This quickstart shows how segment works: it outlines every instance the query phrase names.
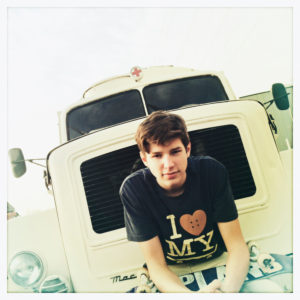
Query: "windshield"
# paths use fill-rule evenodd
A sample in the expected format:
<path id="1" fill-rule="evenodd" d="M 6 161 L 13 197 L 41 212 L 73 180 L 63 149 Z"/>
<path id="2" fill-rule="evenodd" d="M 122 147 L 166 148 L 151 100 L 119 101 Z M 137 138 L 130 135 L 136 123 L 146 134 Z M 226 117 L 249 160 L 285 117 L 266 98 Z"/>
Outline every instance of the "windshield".
<path id="1" fill-rule="evenodd" d="M 153 84 L 144 88 L 143 92 L 147 108 L 149 114 L 156 110 L 170 110 L 193 104 L 200 104 L 225 100 L 229 100 L 221 82 L 218 77 L 209 75 L 207 76 L 192 77 L 166 82 Z"/>
<path id="2" fill-rule="evenodd" d="M 132 90 L 104 98 L 75 108 L 67 114 L 67 128 L 68 140 L 72 139 L 90 132 L 94 130 L 114 125 L 127 121 L 139 118 L 146 115 L 141 95 L 138 90 Z M 147 115 L 157 110 L 168 110 L 177 109 L 189 105 L 228 100 L 226 93 L 219 78 L 215 76 L 207 75 L 205 76 L 192 77 L 157 83 L 144 87 L 143 94 L 147 110 Z"/>
<path id="3" fill-rule="evenodd" d="M 88 133 L 93 130 L 102 128 L 121 123 L 125 121 L 134 119 L 146 115 L 140 93 L 136 90 L 130 90 L 130 91 L 100 99 L 94 102 L 76 108 L 70 111 L 67 116 L 67 124 L 68 140 L 72 139 L 84 134 Z"/>

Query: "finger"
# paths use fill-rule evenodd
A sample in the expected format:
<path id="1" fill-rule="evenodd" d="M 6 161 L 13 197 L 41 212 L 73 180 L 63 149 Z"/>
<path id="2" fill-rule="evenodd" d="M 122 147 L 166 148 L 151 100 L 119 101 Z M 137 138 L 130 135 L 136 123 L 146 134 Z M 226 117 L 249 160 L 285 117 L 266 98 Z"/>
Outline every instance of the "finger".
<path id="1" fill-rule="evenodd" d="M 216 289 L 221 288 L 221 281 L 217 279 L 216 279 L 212 281 L 208 286 L 212 289 Z"/>

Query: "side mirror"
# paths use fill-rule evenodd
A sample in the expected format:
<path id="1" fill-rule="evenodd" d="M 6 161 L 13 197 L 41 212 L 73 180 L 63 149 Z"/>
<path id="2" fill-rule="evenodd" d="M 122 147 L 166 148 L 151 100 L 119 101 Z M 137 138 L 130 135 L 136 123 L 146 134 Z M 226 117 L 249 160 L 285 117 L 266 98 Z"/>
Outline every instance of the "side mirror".
<path id="1" fill-rule="evenodd" d="M 287 110 L 289 107 L 288 92 L 287 94 L 286 89 L 284 85 L 280 83 L 276 83 L 272 85 L 272 89 L 273 99 L 274 100 L 276 105 L 279 110 Z"/>
<path id="2" fill-rule="evenodd" d="M 23 176 L 26 171 L 26 166 L 24 156 L 22 150 L 19 148 L 12 148 L 11 150 L 10 148 L 8 153 L 10 161 L 12 168 L 13 175 L 17 178 Z"/>

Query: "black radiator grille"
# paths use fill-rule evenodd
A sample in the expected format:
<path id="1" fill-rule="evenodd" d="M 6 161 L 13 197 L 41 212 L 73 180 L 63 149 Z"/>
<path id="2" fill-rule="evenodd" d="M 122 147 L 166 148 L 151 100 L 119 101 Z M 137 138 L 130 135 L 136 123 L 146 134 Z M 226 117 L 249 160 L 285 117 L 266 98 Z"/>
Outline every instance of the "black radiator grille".
<path id="1" fill-rule="evenodd" d="M 132 172 L 144 166 L 140 161 L 138 150 L 136 145 L 129 147 L 105 154 L 86 161 L 81 166 L 81 172 L 90 215 L 93 228 L 96 233 L 102 233 L 124 227 L 123 210 L 122 204 L 119 197 L 119 189 L 124 178 Z M 190 134 L 192 145 L 192 155 L 208 155 L 216 159 L 225 165 L 228 171 L 234 197 L 236 200 L 254 195 L 256 191 L 255 185 L 238 130 L 235 126 L 231 125 L 217 127 L 193 131 Z"/>
<path id="2" fill-rule="evenodd" d="M 254 195 L 256 191 L 255 185 L 241 139 L 238 129 L 233 125 L 222 126 L 189 132 L 192 145 L 192 155 L 208 155 L 218 160 L 226 167 L 228 171 L 233 194 L 236 200 Z"/>

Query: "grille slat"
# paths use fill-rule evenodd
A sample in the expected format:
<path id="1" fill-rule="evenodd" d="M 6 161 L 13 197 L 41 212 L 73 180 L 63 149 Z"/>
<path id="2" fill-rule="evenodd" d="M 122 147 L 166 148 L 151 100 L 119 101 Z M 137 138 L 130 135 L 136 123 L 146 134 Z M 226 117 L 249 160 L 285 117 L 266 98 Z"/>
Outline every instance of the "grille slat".
<path id="1" fill-rule="evenodd" d="M 136 145 L 105 154 L 83 162 L 80 168 L 93 228 L 95 232 L 102 233 L 124 227 L 123 207 L 119 197 L 119 189 L 126 176 L 143 166 L 139 158 L 139 152 Z M 236 200 L 254 195 L 256 191 L 256 189 L 252 175 L 238 130 L 234 125 L 222 126 L 194 131 L 190 132 L 190 136 L 192 145 L 192 155 L 209 155 L 224 164 L 228 171 L 233 194 Z"/>
<path id="2" fill-rule="evenodd" d="M 47 277 L 43 282 L 40 287 L 40 293 L 65 293 L 70 292 L 69 284 L 68 283 L 66 279 L 61 276 L 52 275 L 52 276 Z"/>
<path id="3" fill-rule="evenodd" d="M 96 218 L 98 219 L 94 220 L 94 226 L 109 227 L 111 223 L 111 217 L 108 217 L 104 218 L 100 218 L 102 219 Z M 116 214 L 114 214 L 115 221 L 117 219 L 123 219 L 123 211 L 122 213 Z"/>
<path id="4" fill-rule="evenodd" d="M 107 206 L 106 207 L 105 212 L 99 208 L 95 208 L 94 211 L 95 215 L 93 215 L 99 217 L 103 216 L 106 217 L 104 216 L 111 213 L 115 214 L 114 215 L 118 213 L 118 212 L 123 213 L 123 209 L 120 209 L 120 207 L 116 207 L 115 205 L 109 205 Z M 92 208 L 91 206 L 90 208 Z M 91 217 L 93 217 L 92 215 Z M 101 212 L 98 212 L 99 211 Z"/>

